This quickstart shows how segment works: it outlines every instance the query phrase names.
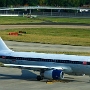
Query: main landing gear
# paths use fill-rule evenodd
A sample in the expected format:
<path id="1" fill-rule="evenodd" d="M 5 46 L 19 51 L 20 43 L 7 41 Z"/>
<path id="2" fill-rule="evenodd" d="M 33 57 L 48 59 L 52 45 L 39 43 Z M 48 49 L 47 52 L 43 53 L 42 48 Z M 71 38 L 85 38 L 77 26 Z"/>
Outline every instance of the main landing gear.
<path id="1" fill-rule="evenodd" d="M 43 77 L 39 75 L 37 77 L 37 81 L 43 80 Z"/>
<path id="2" fill-rule="evenodd" d="M 39 75 L 37 77 L 37 81 L 43 80 L 44 76 L 44 70 L 41 70 Z"/>

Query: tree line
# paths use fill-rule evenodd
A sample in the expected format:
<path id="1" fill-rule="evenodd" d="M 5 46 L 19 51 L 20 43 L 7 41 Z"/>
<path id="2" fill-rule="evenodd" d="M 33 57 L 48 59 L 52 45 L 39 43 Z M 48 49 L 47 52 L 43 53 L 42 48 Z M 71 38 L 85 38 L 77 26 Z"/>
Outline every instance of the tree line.
<path id="1" fill-rule="evenodd" d="M 9 7 L 13 6 L 11 7 L 20 6 L 54 6 L 63 7 L 61 6 L 68 7 L 79 7 L 85 5 L 90 5 L 90 0 L 0 0 L 0 7 Z"/>

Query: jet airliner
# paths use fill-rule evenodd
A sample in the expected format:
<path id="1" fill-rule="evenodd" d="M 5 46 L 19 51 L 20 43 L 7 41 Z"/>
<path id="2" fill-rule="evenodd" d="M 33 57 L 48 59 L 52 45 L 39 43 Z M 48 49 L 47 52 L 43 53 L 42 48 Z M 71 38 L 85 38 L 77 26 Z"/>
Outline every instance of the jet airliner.
<path id="1" fill-rule="evenodd" d="M 74 75 L 81 75 L 85 74 L 86 75 L 90 75 L 90 56 L 83 56 L 73 55 L 57 54 L 40 53 L 32 52 L 19 52 L 13 51 L 7 47 L 7 46 L 2 39 L 1 37 L 0 39 L 0 62 L 3 62 L 4 64 L 4 66 L 16 67 L 17 68 L 22 68 L 30 70 L 39 71 L 40 73 L 41 74 L 37 76 L 37 80 L 42 80 L 44 78 L 57 80 L 60 79 L 64 79 L 64 72 L 65 74 Z"/>

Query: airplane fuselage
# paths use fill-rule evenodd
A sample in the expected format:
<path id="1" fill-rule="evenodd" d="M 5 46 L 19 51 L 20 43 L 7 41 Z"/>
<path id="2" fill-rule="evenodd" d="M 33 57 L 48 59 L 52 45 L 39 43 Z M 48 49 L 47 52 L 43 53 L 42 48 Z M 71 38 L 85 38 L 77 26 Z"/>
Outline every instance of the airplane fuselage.
<path id="1" fill-rule="evenodd" d="M 49 54 L 43 53 L 27 52 L 0 52 L 0 61 L 6 63 L 11 64 L 26 65 L 36 65 L 40 66 L 55 67 L 62 67 L 65 73 L 70 74 L 74 73 L 75 74 L 83 74 L 90 75 L 90 57 L 88 56 L 79 56 L 73 55 L 57 54 Z"/>

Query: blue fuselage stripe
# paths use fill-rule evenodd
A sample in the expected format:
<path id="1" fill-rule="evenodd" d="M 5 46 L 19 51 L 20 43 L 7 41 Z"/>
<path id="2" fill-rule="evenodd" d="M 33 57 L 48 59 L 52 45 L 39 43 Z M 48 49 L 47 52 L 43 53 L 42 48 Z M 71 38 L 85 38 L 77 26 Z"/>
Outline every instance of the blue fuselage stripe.
<path id="1" fill-rule="evenodd" d="M 60 63 L 73 64 L 84 64 L 84 62 L 82 61 L 78 61 L 66 60 L 62 60 L 58 59 L 60 60 L 54 59 L 47 59 L 41 58 L 37 58 L 27 57 L 29 58 L 23 57 L 19 57 L 5 56 L 0 56 L 0 58 L 5 59 L 14 60 L 21 60 L 32 61 L 45 62 L 51 62 Z M 86 65 L 90 65 L 90 62 L 86 62 Z M 4 57 L 5 58 L 3 58 L 3 57 Z"/>

